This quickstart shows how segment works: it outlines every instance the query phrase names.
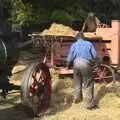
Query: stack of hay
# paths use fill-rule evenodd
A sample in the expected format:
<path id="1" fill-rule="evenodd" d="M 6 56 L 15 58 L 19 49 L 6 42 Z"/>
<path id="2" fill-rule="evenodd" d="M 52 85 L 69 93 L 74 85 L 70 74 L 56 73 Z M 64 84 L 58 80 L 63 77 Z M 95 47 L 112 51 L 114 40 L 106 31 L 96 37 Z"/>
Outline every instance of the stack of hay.
<path id="1" fill-rule="evenodd" d="M 53 25 L 52 23 L 49 29 L 45 29 L 42 33 L 39 34 L 44 36 L 45 35 L 49 35 L 62 36 L 73 36 L 74 38 L 74 33 L 75 31 L 71 28 L 68 26 L 66 26 L 62 24 L 53 23 Z"/>
<path id="2" fill-rule="evenodd" d="M 71 27 L 67 26 L 66 26 L 62 24 L 53 23 L 53 25 L 52 23 L 49 29 L 45 29 L 44 31 L 39 34 L 43 36 L 47 35 L 62 36 L 68 36 L 75 37 L 75 33 L 78 31 L 73 30 Z M 84 36 L 89 39 L 94 39 L 92 40 L 97 39 L 102 39 L 102 37 L 101 36 L 97 36 L 95 32 L 86 32 L 85 31 Z"/>

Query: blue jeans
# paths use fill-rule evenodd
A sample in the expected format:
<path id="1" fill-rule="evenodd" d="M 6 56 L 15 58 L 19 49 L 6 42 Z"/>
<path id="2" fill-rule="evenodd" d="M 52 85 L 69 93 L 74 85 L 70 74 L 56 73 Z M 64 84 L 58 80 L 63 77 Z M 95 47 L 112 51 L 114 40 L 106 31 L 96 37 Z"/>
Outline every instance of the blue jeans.
<path id="1" fill-rule="evenodd" d="M 80 98 L 81 99 L 83 95 L 82 92 L 82 82 L 84 85 L 85 91 L 85 95 L 87 106 L 91 106 L 93 104 L 94 98 L 94 81 L 92 77 L 92 73 L 93 69 L 92 66 L 88 60 L 80 58 L 76 59 L 75 59 L 73 67 L 74 72 L 73 76 L 74 74 L 75 88 L 75 97 L 74 95 L 75 99 L 79 98 L 78 99 Z"/>

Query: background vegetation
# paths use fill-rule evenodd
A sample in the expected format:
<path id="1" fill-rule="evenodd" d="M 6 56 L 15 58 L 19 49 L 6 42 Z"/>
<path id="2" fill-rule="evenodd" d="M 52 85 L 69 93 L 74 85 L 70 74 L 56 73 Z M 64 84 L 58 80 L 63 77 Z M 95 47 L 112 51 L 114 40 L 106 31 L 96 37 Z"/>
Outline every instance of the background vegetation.
<path id="1" fill-rule="evenodd" d="M 38 25 L 41 29 L 45 27 L 54 21 L 57 22 L 66 24 L 74 27 L 79 26 L 79 28 L 82 24 L 88 13 L 89 12 L 95 12 L 98 18 L 104 23 L 110 24 L 110 20 L 113 19 L 119 19 L 120 17 L 119 11 L 120 9 L 120 1 L 118 0 L 3 0 L 4 7 L 5 9 L 6 7 L 10 14 L 11 13 L 8 19 L 8 20 L 10 24 L 19 25 L 26 28 L 33 28 L 30 30 L 36 30 Z"/>

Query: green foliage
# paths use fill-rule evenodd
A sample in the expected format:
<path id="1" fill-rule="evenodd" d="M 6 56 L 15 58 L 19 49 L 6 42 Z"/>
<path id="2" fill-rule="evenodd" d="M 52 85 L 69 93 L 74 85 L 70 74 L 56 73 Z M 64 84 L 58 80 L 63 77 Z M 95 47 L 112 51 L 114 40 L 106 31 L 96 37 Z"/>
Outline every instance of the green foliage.
<path id="1" fill-rule="evenodd" d="M 34 22 L 33 20 L 34 24 L 36 24 L 40 23 L 44 21 L 48 21 L 50 19 L 51 11 L 50 13 L 49 9 L 41 8 L 37 9 L 35 11 L 35 8 L 33 12 Z"/>
<path id="2" fill-rule="evenodd" d="M 27 25 L 31 24 L 34 20 L 33 14 L 32 10 L 33 12 L 32 5 L 28 3 L 24 4 L 23 4 L 21 0 L 13 0 L 11 4 L 12 4 L 12 15 L 11 20 L 12 24 Z"/>
<path id="3" fill-rule="evenodd" d="M 98 16 L 107 16 L 111 18 L 119 18 L 120 16 L 118 13 L 119 13 L 120 5 L 120 0 L 3 0 L 4 4 L 4 6 L 10 10 L 12 14 L 10 19 L 9 20 L 10 23 L 13 24 L 18 24 L 24 26 L 30 26 L 34 24 L 37 24 L 48 21 L 49 20 L 62 22 L 66 22 L 70 23 L 73 21 L 78 20 L 83 21 L 86 17 L 88 12 L 95 12 L 97 15 Z"/>
<path id="4" fill-rule="evenodd" d="M 70 23 L 75 19 L 67 12 L 63 10 L 56 10 L 52 12 L 51 16 L 51 20 L 56 21 L 64 22 L 67 23 L 67 22 Z"/>
<path id="5" fill-rule="evenodd" d="M 7 8 L 11 9 L 11 0 L 3 0 L 4 7 Z"/>

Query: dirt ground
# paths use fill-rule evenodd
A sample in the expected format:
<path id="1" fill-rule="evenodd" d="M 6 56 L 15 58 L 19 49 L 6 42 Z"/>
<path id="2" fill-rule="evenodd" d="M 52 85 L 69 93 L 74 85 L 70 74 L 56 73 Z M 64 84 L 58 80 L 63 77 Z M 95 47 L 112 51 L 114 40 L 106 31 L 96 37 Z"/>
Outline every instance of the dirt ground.
<path id="1" fill-rule="evenodd" d="M 21 104 L 20 93 L 20 86 L 23 73 L 24 72 L 19 72 L 15 74 L 11 77 L 10 81 L 16 85 L 16 88 L 10 91 L 6 99 L 6 100 L 1 97 L 0 98 L 0 120 L 119 120 L 120 118 L 120 83 L 118 82 L 114 84 L 110 83 L 111 84 L 101 84 L 95 83 L 95 99 L 98 104 L 99 108 L 91 111 L 85 109 L 84 101 L 78 104 L 73 104 L 72 102 L 74 91 L 74 87 L 72 79 L 68 78 L 64 79 L 58 79 L 58 77 L 56 75 L 54 70 L 51 70 L 52 76 L 52 88 L 53 86 L 51 105 L 51 109 L 52 113 L 49 115 L 45 115 L 41 117 L 34 117 L 31 115 L 31 111 L 29 111 Z M 19 63 L 23 64 L 23 63 L 28 65 L 29 63 L 19 60 Z M 119 73 L 116 78 L 118 80 L 120 80 Z"/>

